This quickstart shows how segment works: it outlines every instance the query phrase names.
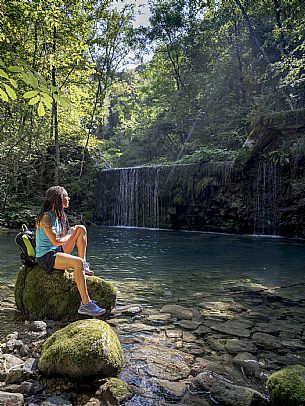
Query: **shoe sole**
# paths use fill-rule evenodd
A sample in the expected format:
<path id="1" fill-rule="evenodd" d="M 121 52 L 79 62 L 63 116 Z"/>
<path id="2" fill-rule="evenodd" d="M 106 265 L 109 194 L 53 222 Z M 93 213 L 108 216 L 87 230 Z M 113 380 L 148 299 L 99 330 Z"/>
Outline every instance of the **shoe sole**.
<path id="1" fill-rule="evenodd" d="M 90 313 L 86 312 L 78 311 L 78 314 L 86 315 L 95 317 L 104 315 L 106 312 L 106 310 L 103 311 L 98 313 Z"/>

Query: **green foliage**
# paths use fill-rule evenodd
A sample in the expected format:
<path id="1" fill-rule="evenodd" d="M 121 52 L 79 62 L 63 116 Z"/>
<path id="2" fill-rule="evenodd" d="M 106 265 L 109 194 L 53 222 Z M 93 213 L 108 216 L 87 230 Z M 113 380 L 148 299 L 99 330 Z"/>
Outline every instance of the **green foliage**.
<path id="1" fill-rule="evenodd" d="M 61 105 L 65 110 L 71 101 L 67 98 L 64 92 L 59 88 L 55 86 L 51 86 L 51 90 L 50 90 L 44 77 L 37 72 L 33 72 L 25 62 L 19 62 L 19 65 L 11 65 L 7 67 L 2 59 L 0 59 L 0 66 L 4 69 L 0 69 L 0 98 L 5 102 L 13 101 L 17 99 L 17 95 L 14 89 L 18 89 L 18 80 L 28 86 L 27 89 L 31 88 L 35 90 L 28 90 L 23 94 L 23 98 L 28 100 L 28 104 L 31 106 L 38 104 L 37 113 L 39 117 L 43 117 L 45 114 L 45 107 L 51 111 L 52 107 L 53 99 Z M 14 79 L 12 76 L 14 73 Z"/>
<path id="2" fill-rule="evenodd" d="M 32 207 L 26 206 L 24 201 L 23 204 L 19 206 L 15 205 L 10 207 L 8 211 L 0 215 L 0 225 L 5 227 L 12 228 L 20 228 L 22 224 L 26 224 L 29 228 L 34 228 L 36 218 L 39 211 L 38 207 Z"/>
<path id="3" fill-rule="evenodd" d="M 132 44 L 133 32 L 131 24 L 132 14 L 132 6 L 127 7 L 120 14 L 111 7 L 111 2 L 107 0 L 102 3 L 92 0 L 84 2 L 77 0 L 69 2 L 44 0 L 38 0 L 34 2 L 9 0 L 0 1 L 0 182 L 1 216 L 0 223 L 10 226 L 18 226 L 20 221 L 30 222 L 37 213 L 37 209 L 32 215 L 31 206 L 40 207 L 46 189 L 56 181 L 65 186 L 72 197 L 71 210 L 77 213 L 84 211 L 88 220 L 92 206 L 92 201 L 96 171 L 107 163 L 108 158 L 120 154 L 119 150 L 111 141 L 107 142 L 97 138 L 98 128 L 105 115 L 105 104 L 122 55 Z M 96 99 L 98 80 L 101 85 L 100 98 Z M 82 178 L 79 175 L 84 156 L 84 167 Z M 86 143 L 88 132 L 91 139 Z M 59 175 L 57 181 L 55 177 L 57 170 Z"/>
<path id="4" fill-rule="evenodd" d="M 305 11 L 296 0 L 282 0 L 278 9 L 273 1 L 246 3 L 243 12 L 237 2 L 226 1 L 205 3 L 189 1 L 156 0 L 151 3 L 151 26 L 145 30 L 146 45 L 153 44 L 155 51 L 150 62 L 142 65 L 120 77 L 121 81 L 113 90 L 109 110 L 109 119 L 105 126 L 104 134 L 114 140 L 122 156 L 114 158 L 114 164 L 126 166 L 157 162 L 206 160 L 231 159 L 246 139 L 253 124 L 260 116 L 270 112 L 304 107 L 305 71 L 304 59 Z"/>
<path id="5" fill-rule="evenodd" d="M 149 27 L 133 30 L 134 7 L 126 4 L 118 12 L 110 0 L 101 2 L 74 0 L 70 2 L 45 0 L 29 1 L 0 0 L 0 195 L 2 224 L 16 224 L 14 201 L 27 201 L 23 207 L 39 206 L 46 188 L 54 184 L 58 171 L 58 182 L 66 186 L 72 196 L 72 210 L 86 212 L 88 219 L 93 203 L 94 181 L 97 171 L 104 167 L 176 162 L 180 163 L 227 161 L 233 160 L 259 116 L 271 112 L 304 108 L 305 76 L 305 11 L 298 0 L 281 0 L 279 9 L 273 0 L 243 2 L 244 8 L 236 1 L 152 0 L 151 5 L 151 19 Z M 151 59 L 127 70 L 124 66 L 132 50 L 138 63 L 144 57 L 145 51 L 150 53 Z M 272 153 L 269 158 L 284 165 L 288 158 L 282 151 L 279 155 Z M 301 143 L 297 151 L 298 160 L 303 154 Z"/>

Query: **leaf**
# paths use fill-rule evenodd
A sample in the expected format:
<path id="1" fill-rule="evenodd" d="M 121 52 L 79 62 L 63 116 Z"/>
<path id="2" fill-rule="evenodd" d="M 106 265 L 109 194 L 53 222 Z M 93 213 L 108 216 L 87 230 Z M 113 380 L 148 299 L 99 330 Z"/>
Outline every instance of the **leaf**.
<path id="1" fill-rule="evenodd" d="M 51 102 L 48 100 L 44 98 L 42 100 L 43 102 L 49 110 L 52 110 L 52 102 Z"/>
<path id="2" fill-rule="evenodd" d="M 22 68 L 18 66 L 9 66 L 8 69 L 10 72 L 16 72 L 18 73 L 23 72 L 23 68 Z"/>
<path id="3" fill-rule="evenodd" d="M 0 71 L 0 76 L 6 79 L 9 79 L 8 74 L 7 76 L 6 72 L 4 72 L 1 68 Z"/>
<path id="4" fill-rule="evenodd" d="M 0 58 L 0 66 L 5 67 L 5 65 L 4 61 Z"/>
<path id="5" fill-rule="evenodd" d="M 42 102 L 39 102 L 38 107 L 38 111 L 37 109 L 38 115 L 39 117 L 43 117 L 45 114 L 45 110 Z"/>
<path id="6" fill-rule="evenodd" d="M 37 97 L 34 97 L 30 100 L 29 100 L 28 104 L 30 105 L 34 105 L 38 103 L 40 99 L 40 96 L 35 96 Z"/>
<path id="7" fill-rule="evenodd" d="M 30 98 L 34 97 L 38 95 L 38 91 L 34 90 L 33 91 L 29 91 L 24 94 L 23 97 L 26 98 Z"/>
<path id="8" fill-rule="evenodd" d="M 39 87 L 40 89 L 40 90 L 46 93 L 49 92 L 49 89 L 45 86 L 43 84 Z"/>
<path id="9" fill-rule="evenodd" d="M 0 98 L 4 101 L 8 102 L 9 100 L 8 96 L 1 88 L 0 91 Z"/>
<path id="10" fill-rule="evenodd" d="M 16 100 L 17 98 L 17 96 L 14 90 L 9 85 L 5 84 L 4 84 L 6 91 L 9 96 L 12 100 Z"/>
<path id="11" fill-rule="evenodd" d="M 66 109 L 70 103 L 70 101 L 67 97 L 61 96 L 59 98 L 59 102 L 63 109 Z"/>
<path id="12" fill-rule="evenodd" d="M 38 89 L 38 80 L 30 70 L 28 73 L 29 83 L 32 87 L 36 89 L 37 87 Z"/>
<path id="13" fill-rule="evenodd" d="M 28 85 L 30 84 L 29 82 L 29 78 L 27 74 L 23 72 L 21 72 L 21 76 L 23 81 Z"/>
<path id="14" fill-rule="evenodd" d="M 41 95 L 47 100 L 51 103 L 52 103 L 53 99 L 52 98 L 49 94 L 45 92 L 41 92 Z"/>
<path id="15" fill-rule="evenodd" d="M 18 86 L 17 82 L 16 81 L 16 80 L 10 78 L 9 80 L 11 84 L 14 88 L 17 88 Z"/>

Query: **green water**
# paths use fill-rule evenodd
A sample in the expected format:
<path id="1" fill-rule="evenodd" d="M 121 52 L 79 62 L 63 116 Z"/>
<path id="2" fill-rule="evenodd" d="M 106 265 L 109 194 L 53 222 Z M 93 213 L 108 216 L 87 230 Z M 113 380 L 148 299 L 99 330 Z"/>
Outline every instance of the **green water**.
<path id="1" fill-rule="evenodd" d="M 160 299 L 169 301 L 180 300 L 193 302 L 194 297 L 207 293 L 211 290 L 224 288 L 240 281 L 257 283 L 264 286 L 285 285 L 305 282 L 305 246 L 303 241 L 274 238 L 165 231 L 129 228 L 107 228 L 91 227 L 88 232 L 88 259 L 96 275 L 118 284 L 121 292 L 121 298 L 130 302 L 138 301 L 151 305 L 156 305 Z M 0 280 L 2 284 L 14 283 L 19 264 L 19 251 L 14 241 L 15 233 L 1 233 L 0 238 L 1 255 L 0 260 Z M 294 288 L 288 290 L 302 293 L 303 289 Z"/>
<path id="2" fill-rule="evenodd" d="M 264 286 L 285 285 L 304 282 L 305 247 L 303 241 L 274 238 L 165 231 L 125 228 L 94 228 L 89 231 L 89 259 L 95 272 L 99 276 L 118 283 L 125 300 L 132 301 L 137 300 L 152 305 L 156 305 L 160 299 L 166 298 L 170 301 L 181 300 L 194 304 L 194 298 L 231 285 L 242 281 L 246 283 L 257 283 Z M 286 290 L 292 293 L 302 293 L 304 287 Z"/>

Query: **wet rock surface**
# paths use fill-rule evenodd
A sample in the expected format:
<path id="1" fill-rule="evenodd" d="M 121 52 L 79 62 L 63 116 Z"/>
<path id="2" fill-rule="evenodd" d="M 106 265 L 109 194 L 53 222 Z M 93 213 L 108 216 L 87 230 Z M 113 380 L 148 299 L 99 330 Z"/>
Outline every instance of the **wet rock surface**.
<path id="1" fill-rule="evenodd" d="M 132 406 L 145 406 L 178 404 L 183 405 L 199 405 L 230 404 L 235 405 L 268 404 L 267 378 L 273 373 L 289 365 L 305 365 L 305 338 L 304 325 L 305 303 L 286 299 L 257 289 L 248 288 L 243 292 L 240 286 L 238 295 L 230 288 L 225 291 L 211 293 L 205 303 L 205 298 L 195 301 L 196 307 L 180 300 L 179 305 L 171 302 L 171 296 L 167 295 L 162 303 L 152 306 L 135 303 L 117 307 L 111 314 L 107 323 L 118 335 L 125 357 L 125 365 L 118 377 L 127 388 L 124 396 L 115 398 L 113 389 L 108 380 L 100 376 L 88 381 L 83 379 L 76 384 L 71 378 L 45 375 L 36 369 L 46 337 L 65 327 L 68 323 L 49 320 L 36 320 L 9 334 L 1 345 L 0 362 L 0 389 L 5 399 L 15 395 L 14 404 L 53 405 L 98 405 L 107 402 Z"/>

